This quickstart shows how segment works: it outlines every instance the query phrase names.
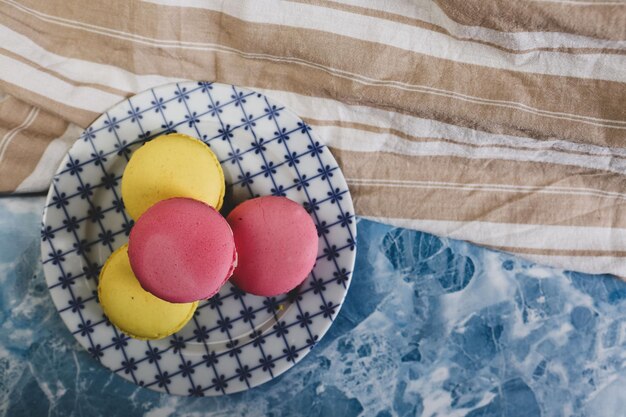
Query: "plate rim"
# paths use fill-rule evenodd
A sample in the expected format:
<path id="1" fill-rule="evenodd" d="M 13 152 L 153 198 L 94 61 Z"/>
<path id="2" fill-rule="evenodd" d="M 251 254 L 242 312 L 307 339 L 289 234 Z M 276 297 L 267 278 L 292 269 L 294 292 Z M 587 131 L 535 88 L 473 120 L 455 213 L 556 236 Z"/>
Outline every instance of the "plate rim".
<path id="1" fill-rule="evenodd" d="M 41 218 L 42 237 L 40 239 L 40 256 L 47 288 L 56 310 L 64 325 L 74 338 L 87 351 L 90 344 L 73 333 L 64 315 L 58 310 L 67 307 L 58 303 L 61 301 L 49 288 L 57 283 L 52 276 L 51 266 L 44 263 L 50 248 L 43 236 L 43 231 L 47 224 L 48 212 L 55 193 L 55 184 L 68 162 L 72 151 L 80 141 L 85 131 L 97 124 L 103 122 L 110 112 L 127 103 L 131 103 L 133 98 L 163 89 L 190 86 L 197 87 L 204 84 L 216 86 L 236 88 L 239 92 L 258 94 L 264 97 L 272 104 L 280 105 L 285 113 L 289 114 L 296 120 L 306 123 L 294 112 L 277 100 L 251 88 L 216 82 L 186 80 L 159 85 L 142 91 L 119 101 L 97 117 L 82 131 L 63 156 L 55 172 L 46 196 L 45 203 Z M 340 301 L 337 305 L 337 311 L 331 319 L 324 321 L 325 325 L 317 331 L 319 338 L 301 355 L 293 362 L 278 366 L 273 375 L 267 374 L 252 386 L 236 390 L 231 390 L 227 392 L 209 393 L 204 395 L 226 395 L 245 391 L 262 385 L 276 378 L 292 368 L 306 356 L 328 332 L 342 307 L 352 281 L 357 250 L 356 239 L 357 235 L 356 222 L 354 221 L 347 225 L 354 240 L 354 250 L 350 251 L 349 263 L 351 267 L 348 273 L 348 279 L 342 292 Z M 320 140 L 315 130 L 311 130 L 309 134 L 311 138 L 322 143 L 327 152 L 324 158 L 334 163 L 341 175 L 338 179 L 339 183 L 335 185 L 346 189 L 349 202 L 348 210 L 352 210 L 353 221 L 355 219 L 354 206 L 349 188 L 339 165 L 326 144 Z M 102 362 L 99 358 L 95 358 L 100 364 L 114 374 L 118 375 L 127 382 L 133 382 Z M 154 391 L 161 392 L 165 391 L 154 386 L 147 387 Z M 164 132 L 150 136 L 154 138 Z M 174 395 L 185 395 L 178 393 L 170 393 Z M 291 303 L 289 309 L 295 304 Z M 136 387 L 142 385 L 135 383 Z"/>

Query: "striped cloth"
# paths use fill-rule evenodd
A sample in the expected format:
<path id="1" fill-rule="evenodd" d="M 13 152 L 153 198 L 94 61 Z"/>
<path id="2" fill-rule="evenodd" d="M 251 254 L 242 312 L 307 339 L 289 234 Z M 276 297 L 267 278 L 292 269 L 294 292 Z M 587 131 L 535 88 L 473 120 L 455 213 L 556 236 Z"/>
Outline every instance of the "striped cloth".
<path id="1" fill-rule="evenodd" d="M 287 105 L 313 126 L 338 159 L 352 191 L 358 215 L 517 253 L 535 261 L 593 273 L 609 272 L 626 278 L 626 164 L 626 4 L 609 1 L 584 1 L 436 0 L 307 0 L 273 1 L 155 0 L 141 1 L 0 0 L 0 127 L 0 192 L 37 192 L 45 190 L 60 159 L 80 131 L 110 106 L 144 89 L 178 80 L 209 80 L 254 88 Z"/>

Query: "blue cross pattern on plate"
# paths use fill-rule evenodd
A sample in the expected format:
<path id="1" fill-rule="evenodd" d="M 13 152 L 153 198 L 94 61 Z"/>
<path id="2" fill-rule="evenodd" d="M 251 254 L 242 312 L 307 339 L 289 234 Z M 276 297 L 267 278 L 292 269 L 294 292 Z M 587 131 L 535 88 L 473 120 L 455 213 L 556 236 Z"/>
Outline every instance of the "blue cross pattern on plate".
<path id="1" fill-rule="evenodd" d="M 117 374 L 138 385 L 171 394 L 197 396 L 218 395 L 246 390 L 267 381 L 291 368 L 309 352 L 329 328 L 340 308 L 349 286 L 355 258 L 355 225 L 353 204 L 344 178 L 333 156 L 299 117 L 261 94 L 234 86 L 205 82 L 186 82 L 159 87 L 141 93 L 120 103 L 102 115 L 84 131 L 65 157 L 51 184 L 43 217 L 41 236 L 41 249 L 44 272 L 51 296 L 64 322 L 76 338 L 94 358 Z M 216 296 L 200 303 L 192 320 L 179 332 L 167 338 L 153 341 L 141 341 L 128 337 L 108 321 L 98 303 L 97 282 L 100 269 L 110 254 L 127 241 L 133 222 L 124 209 L 120 191 L 121 176 L 133 151 L 152 138 L 172 131 L 198 137 L 213 150 L 223 167 L 227 188 L 224 212 L 250 197 L 266 195 L 285 196 L 303 205 L 315 223 L 320 237 L 317 261 L 313 270 L 300 287 L 288 294 L 269 298 L 250 295 L 227 283 Z"/>

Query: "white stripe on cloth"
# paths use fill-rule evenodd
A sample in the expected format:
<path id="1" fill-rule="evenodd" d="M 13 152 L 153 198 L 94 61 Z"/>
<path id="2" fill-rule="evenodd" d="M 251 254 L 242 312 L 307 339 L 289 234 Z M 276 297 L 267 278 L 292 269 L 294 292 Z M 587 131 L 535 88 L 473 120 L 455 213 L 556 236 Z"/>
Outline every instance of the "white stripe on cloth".
<path id="1" fill-rule="evenodd" d="M 62 56 L 46 50 L 29 38 L 5 26 L 0 25 L 0 39 L 4 40 L 3 48 L 39 65 L 52 70 L 66 77 L 79 82 L 107 86 L 133 93 L 137 93 L 153 87 L 181 80 L 180 78 L 175 78 L 158 75 L 138 75 L 115 66 Z M 120 96 L 119 101 L 124 97 Z"/>
<path id="2" fill-rule="evenodd" d="M 571 250 L 626 251 L 626 229 L 594 227 L 520 224 L 476 221 L 465 222 L 441 220 L 385 218 L 372 216 L 363 216 L 366 218 L 403 227 L 411 228 L 446 237 L 463 240 L 469 240 L 476 243 L 489 246 L 507 247 L 513 250 L 517 247 L 521 249 L 526 248 L 538 249 Z M 623 264 L 620 273 L 623 275 Z"/>
<path id="3" fill-rule="evenodd" d="M 414 142 L 392 135 L 387 135 L 382 141 L 380 134 L 355 129 L 330 126 L 317 126 L 315 130 L 320 137 L 324 138 L 327 145 L 340 149 L 357 152 L 389 152 L 402 155 L 421 156 L 453 156 L 471 159 L 504 160 L 510 160 L 530 162 L 541 162 L 562 165 L 576 166 L 626 174 L 626 159 L 613 156 L 582 155 L 550 150 L 539 152 L 533 150 L 515 149 L 510 149 L 499 147 L 471 147 L 442 141 Z"/>
<path id="4" fill-rule="evenodd" d="M 74 86 L 58 78 L 46 73 L 37 70 L 32 67 L 21 62 L 0 54 L 0 79 L 12 84 L 17 85 L 25 89 L 50 98 L 56 101 L 70 106 L 100 113 L 103 107 L 108 108 L 120 101 L 122 97 L 95 88 L 84 86 Z"/>
<path id="5" fill-rule="evenodd" d="M 201 8 L 224 13 L 243 20 L 255 23 L 265 23 L 323 31 L 335 34 L 388 45 L 429 56 L 493 68 L 533 73 L 617 81 L 626 81 L 626 56 L 609 54 L 590 54 L 580 55 L 557 52 L 547 52 L 524 54 L 512 54 L 489 46 L 468 41 L 458 41 L 444 34 L 405 24 L 387 21 L 383 19 L 300 3 L 281 3 L 279 8 L 273 0 L 258 0 L 252 3 L 226 2 L 215 0 L 143 0 L 147 2 L 164 5 Z"/>
<path id="6" fill-rule="evenodd" d="M 481 191 L 501 193 L 503 192 L 510 193 L 547 194 L 603 197 L 626 200 L 626 194 L 622 193 L 587 188 L 548 186 L 544 187 L 538 186 L 517 185 L 513 184 L 461 183 L 433 181 L 399 180 L 356 178 L 346 178 L 347 185 L 359 185 L 398 188 L 431 189 L 446 189 L 464 191 Z"/>
<path id="7" fill-rule="evenodd" d="M 33 107 L 31 109 L 22 123 L 9 131 L 0 139 L 0 163 L 2 163 L 6 150 L 14 137 L 20 132 L 26 129 L 33 123 L 37 116 L 39 112 L 39 108 Z"/>

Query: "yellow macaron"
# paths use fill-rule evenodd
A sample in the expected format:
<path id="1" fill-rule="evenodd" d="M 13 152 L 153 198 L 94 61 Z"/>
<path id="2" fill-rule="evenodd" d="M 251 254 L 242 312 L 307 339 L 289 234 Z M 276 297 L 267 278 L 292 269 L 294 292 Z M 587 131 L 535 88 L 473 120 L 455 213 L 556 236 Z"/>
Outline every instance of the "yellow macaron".
<path id="1" fill-rule="evenodd" d="M 143 340 L 159 339 L 170 335 L 183 328 L 192 317 L 197 307 L 197 302 L 189 303 L 171 303 L 158 298 L 143 289 L 133 273 L 128 259 L 128 245 L 126 244 L 111 254 L 100 272 L 98 290 L 100 304 L 106 315 L 113 324 L 126 334 L 135 338 Z"/>
<path id="2" fill-rule="evenodd" d="M 137 220 L 142 213 L 159 201 L 176 197 L 186 197 L 201 201 L 219 210 L 222 206 L 225 190 L 224 174 L 217 158 L 208 146 L 198 139 L 183 134 L 176 133 L 160 136 L 148 142 L 134 152 L 124 171 L 122 179 L 122 195 L 126 210 L 133 219 Z"/>

